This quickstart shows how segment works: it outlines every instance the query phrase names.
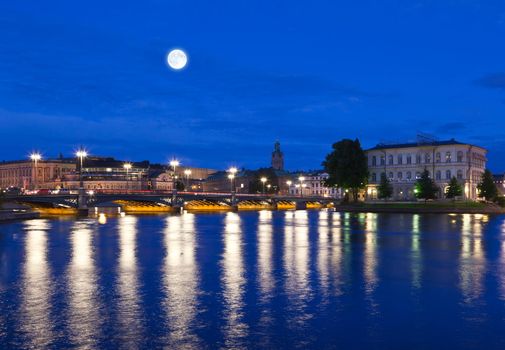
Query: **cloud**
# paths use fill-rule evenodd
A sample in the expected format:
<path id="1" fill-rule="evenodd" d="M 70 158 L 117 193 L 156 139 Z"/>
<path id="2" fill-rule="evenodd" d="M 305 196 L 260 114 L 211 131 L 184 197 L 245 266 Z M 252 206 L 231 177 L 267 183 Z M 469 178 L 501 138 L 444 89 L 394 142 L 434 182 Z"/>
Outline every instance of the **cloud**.
<path id="1" fill-rule="evenodd" d="M 497 89 L 505 89 L 505 72 L 497 72 L 499 73 L 494 73 L 486 75 L 476 80 L 475 83 L 483 87 Z"/>

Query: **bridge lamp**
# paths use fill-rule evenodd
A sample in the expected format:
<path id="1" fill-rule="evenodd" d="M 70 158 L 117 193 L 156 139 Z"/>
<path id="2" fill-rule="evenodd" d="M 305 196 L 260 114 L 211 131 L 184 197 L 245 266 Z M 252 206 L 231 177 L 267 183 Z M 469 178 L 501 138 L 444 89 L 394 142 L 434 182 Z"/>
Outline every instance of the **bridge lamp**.
<path id="1" fill-rule="evenodd" d="M 262 183 L 263 195 L 265 192 L 265 183 L 267 182 L 267 178 L 266 177 L 262 177 L 260 180 Z"/>
<path id="2" fill-rule="evenodd" d="M 129 178 L 129 172 L 132 168 L 132 164 L 130 163 L 127 163 L 123 164 L 123 166 L 126 171 L 126 188 L 128 192 L 129 186 L 129 182 L 128 184 Z"/>
<path id="3" fill-rule="evenodd" d="M 191 169 L 186 169 L 185 168 L 184 173 L 186 177 L 186 187 L 189 188 L 189 177 L 192 173 Z"/>
<path id="4" fill-rule="evenodd" d="M 228 172 L 232 174 L 236 174 L 238 171 L 239 170 L 235 167 L 230 167 L 228 170 Z"/>
<path id="5" fill-rule="evenodd" d="M 77 159 L 78 157 L 80 160 L 79 178 L 80 180 L 80 188 L 83 188 L 82 170 L 83 164 L 83 159 L 88 156 L 87 152 L 83 149 L 81 149 L 76 152 Z"/>
<path id="6" fill-rule="evenodd" d="M 300 195 L 302 198 L 303 194 L 303 190 L 304 186 L 303 185 L 303 181 L 305 181 L 305 177 L 304 176 L 300 176 L 298 179 L 300 183 Z"/>
<path id="7" fill-rule="evenodd" d="M 290 192 L 290 188 L 292 184 L 292 182 L 293 181 L 289 180 L 287 182 L 286 180 L 287 187 L 288 185 L 287 194 L 291 193 Z"/>
<path id="8" fill-rule="evenodd" d="M 34 179 L 34 185 L 35 189 L 37 189 L 38 175 L 38 161 L 42 159 L 41 153 L 35 152 L 30 155 L 30 159 L 34 162 L 34 171 L 35 175 Z"/>

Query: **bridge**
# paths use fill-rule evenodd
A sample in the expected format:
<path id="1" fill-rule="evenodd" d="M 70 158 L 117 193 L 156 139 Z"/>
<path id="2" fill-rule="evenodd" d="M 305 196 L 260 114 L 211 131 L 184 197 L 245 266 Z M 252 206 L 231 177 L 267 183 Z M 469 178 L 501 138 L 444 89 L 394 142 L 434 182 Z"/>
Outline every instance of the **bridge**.
<path id="1" fill-rule="evenodd" d="M 182 192 L 160 191 L 102 191 L 92 192 L 77 191 L 67 194 L 29 194 L 7 195 L 4 200 L 27 205 L 36 208 L 63 208 L 76 209 L 84 212 L 93 207 L 104 206 L 109 203 L 128 208 L 132 211 L 140 211 L 144 208 L 158 209 L 162 211 L 178 211 L 183 209 L 204 210 L 274 209 L 302 209 L 324 207 L 332 204 L 336 199 L 325 197 L 310 197 L 252 194 L 209 192 Z"/>

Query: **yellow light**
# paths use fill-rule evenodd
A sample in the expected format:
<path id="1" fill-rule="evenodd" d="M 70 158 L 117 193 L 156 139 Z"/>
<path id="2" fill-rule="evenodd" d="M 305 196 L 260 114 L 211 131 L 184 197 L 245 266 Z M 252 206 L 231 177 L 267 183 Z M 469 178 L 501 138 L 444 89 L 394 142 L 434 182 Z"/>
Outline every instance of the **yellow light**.
<path id="1" fill-rule="evenodd" d="M 263 177 L 259 180 L 264 183 L 267 181 L 267 178 L 265 177 Z"/>
<path id="2" fill-rule="evenodd" d="M 238 171 L 239 170 L 235 167 L 232 167 L 228 169 L 228 173 L 229 172 L 232 174 L 236 174 Z"/>
<path id="3" fill-rule="evenodd" d="M 305 178 L 304 176 L 300 176 L 299 179 L 300 182 L 302 182 L 306 179 Z"/>
<path id="4" fill-rule="evenodd" d="M 174 159 L 175 160 L 171 160 L 169 164 L 171 166 L 176 167 L 180 165 L 180 162 L 179 161 Z"/>
<path id="5" fill-rule="evenodd" d="M 76 152 L 76 156 L 80 158 L 84 158 L 88 156 L 88 153 L 84 150 L 79 150 Z"/>
<path id="6" fill-rule="evenodd" d="M 129 170 L 132 168 L 132 164 L 130 163 L 126 163 L 122 166 L 126 169 Z"/>
<path id="7" fill-rule="evenodd" d="M 42 157 L 41 154 L 37 153 L 32 153 L 30 156 L 30 158 L 31 160 L 36 161 L 41 160 Z"/>
<path id="8" fill-rule="evenodd" d="M 185 169 L 184 172 L 184 174 L 188 176 L 191 175 L 192 171 L 189 169 Z"/>
<path id="9" fill-rule="evenodd" d="M 289 180 L 285 183 L 289 186 L 293 185 L 292 184 L 292 181 L 289 181 Z"/>
<path id="10" fill-rule="evenodd" d="M 234 178 L 236 176 L 233 174 L 229 174 L 228 177 L 230 180 Z"/>

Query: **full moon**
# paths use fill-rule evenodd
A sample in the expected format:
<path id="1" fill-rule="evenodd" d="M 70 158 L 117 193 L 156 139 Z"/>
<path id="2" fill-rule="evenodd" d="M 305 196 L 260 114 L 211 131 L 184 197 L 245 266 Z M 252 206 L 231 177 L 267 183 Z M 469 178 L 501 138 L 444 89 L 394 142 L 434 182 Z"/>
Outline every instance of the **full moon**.
<path id="1" fill-rule="evenodd" d="M 171 51 L 170 52 L 167 57 L 167 61 L 170 67 L 174 69 L 179 70 L 185 67 L 188 61 L 187 56 L 185 52 L 179 49 L 175 49 Z"/>

